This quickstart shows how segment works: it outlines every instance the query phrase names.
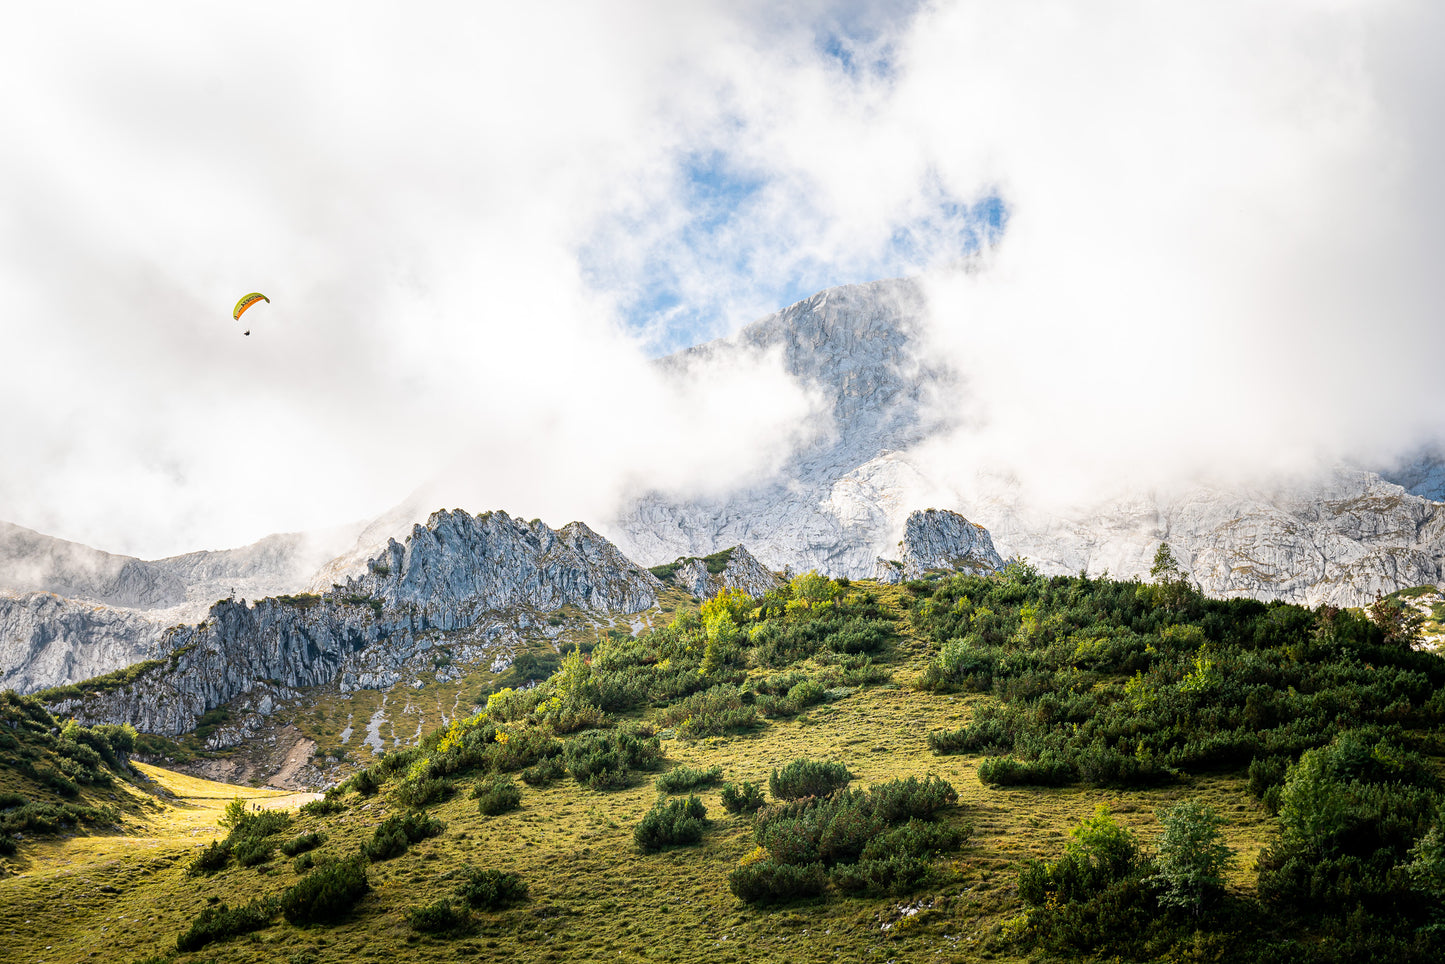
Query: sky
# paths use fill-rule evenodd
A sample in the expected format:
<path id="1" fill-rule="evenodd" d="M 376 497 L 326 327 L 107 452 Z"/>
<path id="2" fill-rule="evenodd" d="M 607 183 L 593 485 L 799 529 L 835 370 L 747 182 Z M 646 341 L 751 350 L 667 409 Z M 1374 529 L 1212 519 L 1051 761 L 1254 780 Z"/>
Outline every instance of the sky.
<path id="1" fill-rule="evenodd" d="M 949 400 L 963 433 L 925 454 L 943 475 L 998 465 L 1061 499 L 1131 481 L 1288 471 L 1339 457 L 1385 460 L 1442 431 L 1442 145 L 1439 5 L 1399 0 L 1253 3 L 465 3 L 142 3 L 29 6 L 10 20 L 0 74 L 0 359 L 0 519 L 102 548 L 149 558 L 370 519 L 448 469 L 467 466 L 466 509 L 500 508 L 555 524 L 605 513 L 627 491 L 718 492 L 771 471 L 821 426 L 825 404 L 766 355 L 680 381 L 660 379 L 648 359 L 722 335 L 827 286 L 904 275 L 926 276 L 933 296 L 929 342 L 964 374 L 969 391 Z M 230 308 L 250 290 L 270 296 L 235 323 Z"/>

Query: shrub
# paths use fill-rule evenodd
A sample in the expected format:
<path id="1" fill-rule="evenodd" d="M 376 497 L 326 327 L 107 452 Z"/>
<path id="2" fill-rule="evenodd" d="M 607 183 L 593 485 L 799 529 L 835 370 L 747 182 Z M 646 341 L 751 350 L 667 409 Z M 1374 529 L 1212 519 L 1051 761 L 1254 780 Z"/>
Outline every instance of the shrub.
<path id="1" fill-rule="evenodd" d="M 626 785 L 626 772 L 632 769 L 651 769 L 662 755 L 661 744 L 656 736 L 644 738 L 623 732 L 590 732 L 570 740 L 565 745 L 564 756 L 568 770 L 577 781 L 597 789 L 613 788 Z M 591 779 L 605 771 L 612 775 L 601 777 L 595 786 Z"/>
<path id="2" fill-rule="evenodd" d="M 522 795 L 520 787 L 509 777 L 498 774 L 480 781 L 475 785 L 472 796 L 479 801 L 479 811 L 485 815 L 497 815 L 518 808 L 520 804 Z"/>
<path id="3" fill-rule="evenodd" d="M 354 790 L 362 796 L 370 796 L 376 793 L 385 782 L 385 775 L 378 770 L 379 764 L 356 772 L 342 784 L 342 787 Z"/>
<path id="4" fill-rule="evenodd" d="M 902 894 L 918 888 L 928 879 L 930 867 L 926 860 L 906 854 L 891 854 L 887 856 L 834 866 L 829 875 L 833 883 L 842 891 L 855 894 Z"/>
<path id="5" fill-rule="evenodd" d="M 528 886 L 517 873 L 475 868 L 465 863 L 460 870 L 462 879 L 456 889 L 456 895 L 470 906 L 479 909 L 491 909 L 527 899 Z"/>
<path id="6" fill-rule="evenodd" d="M 769 790 L 774 797 L 780 799 L 796 799 L 807 796 L 822 796 L 844 787 L 851 781 L 852 775 L 842 763 L 809 760 L 805 758 L 800 758 L 786 765 L 780 770 L 774 768 L 769 781 Z"/>
<path id="7" fill-rule="evenodd" d="M 692 844 L 701 841 L 705 824 L 706 811 L 700 799 L 690 795 L 686 800 L 676 799 L 658 803 L 645 815 L 635 830 L 634 837 L 639 848 L 648 852 L 654 852 L 668 846 Z"/>
<path id="8" fill-rule="evenodd" d="M 455 791 L 454 782 L 446 777 L 434 776 L 427 776 L 415 780 L 409 779 L 403 781 L 394 792 L 394 799 L 404 807 L 419 808 L 450 797 Z"/>
<path id="9" fill-rule="evenodd" d="M 187 875 L 196 876 L 213 873 L 225 867 L 231 857 L 231 848 L 229 843 L 219 840 L 215 840 L 198 854 L 190 863 L 187 868 Z"/>
<path id="10" fill-rule="evenodd" d="M 300 814 L 318 817 L 330 816 L 340 812 L 345 809 L 345 805 L 340 802 L 340 800 L 328 795 L 309 802 L 300 807 Z"/>
<path id="11" fill-rule="evenodd" d="M 288 922 L 295 924 L 330 923 L 344 916 L 369 889 L 364 860 L 358 856 L 348 860 L 331 863 L 312 871 L 285 892 L 279 900 L 279 908 Z"/>
<path id="12" fill-rule="evenodd" d="M 870 787 L 869 796 L 873 812 L 885 823 L 893 824 L 912 818 L 927 818 L 943 807 L 957 802 L 957 794 L 951 784 L 935 775 L 931 774 L 923 780 L 913 777 L 902 780 L 895 780 Z"/>
<path id="13" fill-rule="evenodd" d="M 985 759 L 979 766 L 978 775 L 980 782 L 1001 786 L 1018 785 L 1058 786 L 1071 782 L 1075 776 L 1073 767 L 1053 754 L 1046 751 L 1036 761 L 1026 762 L 1013 757 L 998 757 Z"/>
<path id="14" fill-rule="evenodd" d="M 1201 916 L 1206 899 L 1224 891 L 1224 872 L 1233 857 L 1233 851 L 1226 844 L 1219 828 L 1222 822 L 1211 808 L 1196 801 L 1186 800 L 1158 813 L 1164 831 L 1157 844 L 1156 874 L 1149 880 L 1160 885 L 1158 900 L 1161 905 L 1191 909 L 1196 918 Z"/>
<path id="15" fill-rule="evenodd" d="M 326 839 L 325 835 L 318 832 L 311 832 L 296 837 L 281 844 L 278 849 L 286 856 L 294 857 L 304 852 L 312 850 L 324 843 Z"/>
<path id="16" fill-rule="evenodd" d="M 860 856 L 863 861 L 882 859 L 894 855 L 922 858 L 956 849 L 963 835 L 961 831 L 945 824 L 929 822 L 917 819 L 909 819 L 906 823 L 875 835 L 867 841 Z"/>
<path id="17" fill-rule="evenodd" d="M 240 907 L 230 908 L 224 903 L 203 909 L 193 920 L 189 929 L 177 937 L 177 950 L 183 952 L 197 950 L 209 944 L 229 937 L 262 929 L 268 926 L 276 911 L 275 903 L 269 899 L 258 899 Z"/>
<path id="18" fill-rule="evenodd" d="M 228 841 L 234 846 L 247 839 L 259 840 L 284 830 L 290 825 L 292 817 L 284 811 L 277 809 L 248 810 L 245 803 L 239 797 L 229 803 L 219 823 L 223 828 L 229 827 Z"/>
<path id="19" fill-rule="evenodd" d="M 454 906 L 449 899 L 443 898 L 431 904 L 411 908 L 406 915 L 408 923 L 414 930 L 427 933 L 439 933 L 457 929 L 464 926 L 469 922 L 470 916 L 466 908 Z"/>
<path id="20" fill-rule="evenodd" d="M 376 828 L 372 838 L 362 844 L 363 855 L 374 862 L 393 858 L 405 852 L 411 844 L 439 834 L 446 828 L 444 823 L 421 812 L 412 812 L 404 816 L 392 815 Z"/>
<path id="21" fill-rule="evenodd" d="M 546 786 L 566 773 L 566 765 L 558 755 L 542 759 L 537 763 L 522 770 L 520 774 L 522 780 L 529 785 L 536 787 L 542 787 Z"/>
<path id="22" fill-rule="evenodd" d="M 825 890 L 828 882 L 827 874 L 822 864 L 796 865 L 766 859 L 737 867 L 729 875 L 729 889 L 738 898 L 749 903 L 764 903 L 779 902 L 817 896 Z"/>
<path id="23" fill-rule="evenodd" d="M 656 781 L 657 790 L 667 793 L 679 793 L 720 783 L 722 776 L 721 766 L 714 766 L 705 770 L 679 766 L 659 776 Z"/>
<path id="24" fill-rule="evenodd" d="M 233 846 L 232 852 L 239 865 L 247 867 L 261 864 L 269 860 L 276 847 L 275 842 L 265 838 L 255 837 L 246 837 L 237 842 Z"/>
<path id="25" fill-rule="evenodd" d="M 752 814 L 762 807 L 764 801 L 762 789 L 758 784 L 746 781 L 739 785 L 725 783 L 721 790 L 721 801 L 725 810 L 732 814 Z"/>

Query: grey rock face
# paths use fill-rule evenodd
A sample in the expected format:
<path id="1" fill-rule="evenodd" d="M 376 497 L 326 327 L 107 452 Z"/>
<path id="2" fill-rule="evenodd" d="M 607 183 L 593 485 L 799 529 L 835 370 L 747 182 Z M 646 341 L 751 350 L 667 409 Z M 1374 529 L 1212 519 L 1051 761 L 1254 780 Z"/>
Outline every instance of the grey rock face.
<path id="1" fill-rule="evenodd" d="M 1118 578 L 1146 578 L 1158 543 L 1168 541 L 1182 567 L 1208 595 L 1285 601 L 1307 604 L 1361 605 L 1399 588 L 1440 583 L 1445 577 L 1445 505 L 1415 496 L 1369 472 L 1342 469 L 1326 477 L 1269 490 L 1226 490 L 1201 488 L 1169 498 L 1144 495 L 1119 500 L 1094 513 L 1068 519 L 1036 513 L 1018 502 L 1001 498 L 969 511 L 974 518 L 988 518 L 994 539 L 1009 553 L 1024 556 L 1046 574 L 1108 573 Z"/>
<path id="2" fill-rule="evenodd" d="M 711 598 L 724 590 L 741 591 L 755 598 L 760 597 L 779 585 L 781 580 L 766 568 L 741 545 L 727 550 L 727 562 L 717 574 L 710 572 L 706 560 L 695 557 L 679 560 L 681 564 L 673 574 L 672 581 L 695 597 L 704 599 Z"/>
<path id="3" fill-rule="evenodd" d="M 167 626 L 199 620 L 214 601 L 234 593 L 252 598 L 295 590 L 350 534 L 343 531 L 312 536 L 297 534 L 274 535 L 239 549 L 197 552 L 151 561 L 104 552 L 5 523 L 0 526 L 0 685 L 26 692 L 92 678 L 154 656 L 160 649 L 160 635 Z"/>
<path id="4" fill-rule="evenodd" d="M 174 606 L 186 601 L 184 580 L 164 566 L 127 556 L 112 554 L 49 536 L 7 523 L 0 523 L 0 588 L 21 591 L 51 592 L 63 597 L 131 609 L 154 609 Z"/>
<path id="5" fill-rule="evenodd" d="M 1387 475 L 1342 469 L 1317 479 L 1264 489 L 1199 489 L 1181 494 L 1123 492 L 1090 508 L 1049 514 L 1025 503 L 1010 478 L 934 479 L 909 455 L 914 446 L 950 425 L 926 420 L 928 394 L 966 389 L 921 348 L 922 295 L 910 281 L 892 281 L 830 289 L 752 325 L 736 335 L 663 360 L 664 368 L 695 362 L 726 364 L 735 354 L 758 348 L 780 350 L 790 374 L 834 400 L 832 429 L 785 464 L 777 477 L 726 495 L 688 501 L 651 494 L 633 500 L 606 529 L 632 557 L 653 564 L 681 555 L 702 556 L 728 545 L 746 543 L 770 569 L 816 569 L 833 576 L 902 578 L 878 558 L 891 555 L 916 492 L 954 492 L 948 506 L 987 528 L 1002 554 L 1025 557 L 1045 573 L 1104 572 L 1123 578 L 1146 576 L 1159 541 L 1169 541 L 1205 592 L 1309 603 L 1362 604 L 1379 592 L 1445 580 L 1441 498 L 1445 500 L 1445 457 L 1429 450 Z"/>
<path id="6" fill-rule="evenodd" d="M 93 677 L 157 655 L 159 638 L 165 624 L 154 613 L 68 600 L 52 593 L 0 591 L 0 689 L 14 689 L 25 694 L 45 687 Z"/>
<path id="7" fill-rule="evenodd" d="M 655 565 L 682 556 L 704 556 L 730 545 L 747 545 L 771 569 L 818 570 L 837 575 L 869 575 L 876 557 L 896 539 L 907 509 L 899 502 L 901 483 L 917 473 L 909 463 L 889 458 L 889 453 L 922 440 L 938 427 L 925 418 L 923 400 L 951 377 L 920 350 L 914 337 L 924 305 L 917 283 L 899 279 L 830 289 L 752 324 L 734 336 L 681 352 L 660 361 L 665 370 L 682 370 L 694 364 L 724 364 L 757 351 L 777 350 L 791 375 L 833 400 L 831 422 L 813 443 L 794 455 L 773 478 L 720 498 L 679 501 L 651 493 L 632 501 L 604 529 L 630 557 Z"/>
<path id="8" fill-rule="evenodd" d="M 896 583 L 919 577 L 928 571 L 938 569 L 971 572 L 991 572 L 1002 568 L 1004 564 L 995 549 L 989 532 L 954 511 L 930 509 L 911 512 L 906 522 L 898 560 L 877 559 L 874 576 L 879 582 Z"/>
<path id="9" fill-rule="evenodd" d="M 453 658 L 467 662 L 506 660 L 520 633 L 538 622 L 526 615 L 571 605 L 584 609 L 631 613 L 654 605 L 659 584 L 651 574 L 629 562 L 609 543 L 578 522 L 555 532 L 539 522 L 523 523 L 499 512 L 474 517 L 462 512 L 437 512 L 402 545 L 393 541 L 372 563 L 368 574 L 328 593 L 263 599 L 253 605 L 229 599 L 213 605 L 204 623 L 170 629 L 160 641 L 167 660 L 124 686 L 53 700 L 52 710 L 88 722 L 130 722 L 142 731 L 176 735 L 191 730 L 202 712 L 243 696 L 255 714 L 266 714 L 277 692 L 338 681 L 342 689 L 391 686 L 417 673 L 417 659 L 445 641 Z M 225 737 L 239 740 L 247 730 L 243 726 Z"/>
<path id="10" fill-rule="evenodd" d="M 1445 501 L 1445 451 L 1433 446 L 1429 446 L 1402 460 L 1399 465 L 1388 468 L 1380 473 L 1385 480 L 1399 485 L 1412 494 L 1434 501 Z"/>

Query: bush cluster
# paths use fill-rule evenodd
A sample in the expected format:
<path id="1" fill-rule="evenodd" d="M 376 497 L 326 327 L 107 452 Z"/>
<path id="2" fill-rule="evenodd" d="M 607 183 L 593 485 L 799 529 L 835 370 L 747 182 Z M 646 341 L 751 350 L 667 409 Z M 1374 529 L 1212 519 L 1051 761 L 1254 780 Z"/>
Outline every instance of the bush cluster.
<path id="1" fill-rule="evenodd" d="M 358 856 L 346 860 L 328 863 L 312 871 L 282 894 L 277 907 L 289 922 L 295 924 L 332 923 L 346 915 L 369 889 L 364 857 Z"/>
<path id="2" fill-rule="evenodd" d="M 185 952 L 198 950 L 214 942 L 267 927 L 277 912 L 276 902 L 271 899 L 259 899 L 234 908 L 223 903 L 203 909 L 193 920 L 189 929 L 178 936 L 176 946 L 178 951 Z"/>
<path id="3" fill-rule="evenodd" d="M 672 799 L 660 802 L 647 812 L 634 831 L 634 838 L 639 848 L 646 852 L 654 852 L 667 847 L 699 843 L 703 835 L 706 819 L 706 810 L 700 799 L 693 794 L 685 799 Z"/>
<path id="4" fill-rule="evenodd" d="M 761 809 L 754 818 L 754 835 L 760 849 L 755 857 L 732 871 L 728 882 L 734 894 L 747 902 L 763 902 L 822 894 L 829 881 L 843 893 L 896 894 L 916 889 L 928 879 L 931 857 L 956 848 L 964 835 L 958 828 L 933 820 L 943 807 L 956 803 L 956 793 L 950 784 L 934 775 L 924 779 L 895 780 L 873 787 L 867 792 L 838 789 L 826 796 L 806 795 Z"/>
<path id="5" fill-rule="evenodd" d="M 655 784 L 658 790 L 669 794 L 685 792 L 718 784 L 722 781 L 722 770 L 720 766 L 715 766 L 705 769 L 679 766 L 657 777 Z"/>
<path id="6" fill-rule="evenodd" d="M 362 854 L 371 861 L 382 861 L 396 857 L 406 852 L 410 845 L 424 839 L 441 834 L 445 828 L 444 823 L 419 811 L 389 816 L 376 828 L 371 839 L 362 844 Z"/>
<path id="7" fill-rule="evenodd" d="M 522 795 L 520 787 L 508 776 L 498 774 L 478 781 L 474 787 L 472 796 L 479 801 L 479 811 L 485 815 L 497 815 L 518 808 L 521 802 Z"/>
<path id="8" fill-rule="evenodd" d="M 415 930 L 426 933 L 438 933 L 456 930 L 469 924 L 470 916 L 465 906 L 458 907 L 452 903 L 450 899 L 443 898 L 428 905 L 413 907 L 406 914 L 408 924 Z"/>
<path id="9" fill-rule="evenodd" d="M 628 784 L 630 771 L 654 769 L 662 755 L 661 742 L 655 735 L 646 737 L 618 730 L 600 732 L 594 731 L 569 740 L 565 745 L 564 758 L 567 770 L 576 781 L 594 789 L 603 790 L 618 789 Z"/>
<path id="10" fill-rule="evenodd" d="M 310 832 L 293 838 L 280 844 L 278 849 L 286 856 L 294 857 L 304 852 L 312 850 L 322 845 L 326 839 L 324 834 L 317 832 Z"/>
<path id="11" fill-rule="evenodd" d="M 740 784 L 726 783 L 721 787 L 721 802 L 725 810 L 734 815 L 752 814 L 761 808 L 765 802 L 762 787 L 749 781 L 745 781 Z"/>
<path id="12" fill-rule="evenodd" d="M 0 768 L 14 771 L 18 776 L 62 797 L 75 798 L 85 786 L 108 786 L 116 775 L 129 771 L 128 755 L 134 751 L 138 737 L 130 724 L 83 726 L 72 720 L 62 722 L 51 715 L 40 698 L 0 690 Z M 44 811 L 25 807 L 26 802 L 49 808 L 49 803 L 24 797 L 0 809 L 25 813 L 8 815 L 8 828 L 0 823 L 0 836 L 19 831 L 34 834 L 54 833 L 61 825 L 104 818 L 99 811 L 115 812 L 107 808 L 78 807 L 72 810 Z M 30 827 L 19 826 L 32 813 L 35 818 Z"/>
<path id="13" fill-rule="evenodd" d="M 853 776 L 842 763 L 812 760 L 801 758 L 786 764 L 781 770 L 774 768 L 769 779 L 769 791 L 775 798 L 789 800 L 812 796 L 822 796 L 847 786 Z"/>
<path id="14" fill-rule="evenodd" d="M 1364 725 L 1426 729 L 1445 721 L 1445 660 L 1386 642 L 1383 632 L 1361 614 L 1326 607 L 1319 610 L 1243 599 L 1211 600 L 1172 583 L 1167 587 L 1082 578 L 1044 578 L 1023 569 L 1006 577 L 961 576 L 919 589 L 910 619 L 939 648 L 920 685 L 935 689 L 965 689 L 992 693 L 998 700 L 981 706 L 967 727 L 930 734 L 930 746 L 938 753 L 983 753 L 1003 758 L 980 767 L 981 779 L 995 784 L 1146 786 L 1193 770 L 1248 767 L 1253 760 L 1276 761 L 1259 779 L 1278 778 L 1281 763 L 1328 742 L 1344 729 Z"/>
<path id="15" fill-rule="evenodd" d="M 524 880 L 517 873 L 477 868 L 465 863 L 459 871 L 461 879 L 455 890 L 456 896 L 472 908 L 484 910 L 493 909 L 513 903 L 527 899 L 528 887 Z"/>

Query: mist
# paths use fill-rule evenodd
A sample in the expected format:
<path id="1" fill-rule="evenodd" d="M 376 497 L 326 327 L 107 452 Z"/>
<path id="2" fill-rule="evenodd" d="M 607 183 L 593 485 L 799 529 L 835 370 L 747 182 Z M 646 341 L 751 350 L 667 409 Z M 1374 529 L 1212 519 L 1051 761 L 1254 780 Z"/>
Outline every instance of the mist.
<path id="1" fill-rule="evenodd" d="M 249 6 L 231 11 L 160 2 L 73 18 L 38 7 L 18 18 L 0 74 L 6 139 L 0 150 L 0 294 L 4 297 L 0 519 L 94 546 L 150 558 L 369 519 L 419 489 L 440 505 L 565 521 L 596 519 L 630 492 L 716 493 L 768 474 L 827 425 L 826 403 L 787 377 L 774 355 L 672 379 L 650 359 L 722 335 L 827 285 L 923 273 L 931 296 L 929 346 L 962 374 L 964 390 L 936 403 L 957 432 L 914 454 L 937 481 L 996 471 L 1059 503 L 1097 498 L 1122 484 L 1156 486 L 1306 472 L 1344 458 L 1375 464 L 1442 434 L 1440 296 L 1442 14 L 1421 4 L 833 4 L 637 3 L 495 10 L 464 4 Z M 271 297 L 233 323 L 230 306 L 253 289 Z"/>

